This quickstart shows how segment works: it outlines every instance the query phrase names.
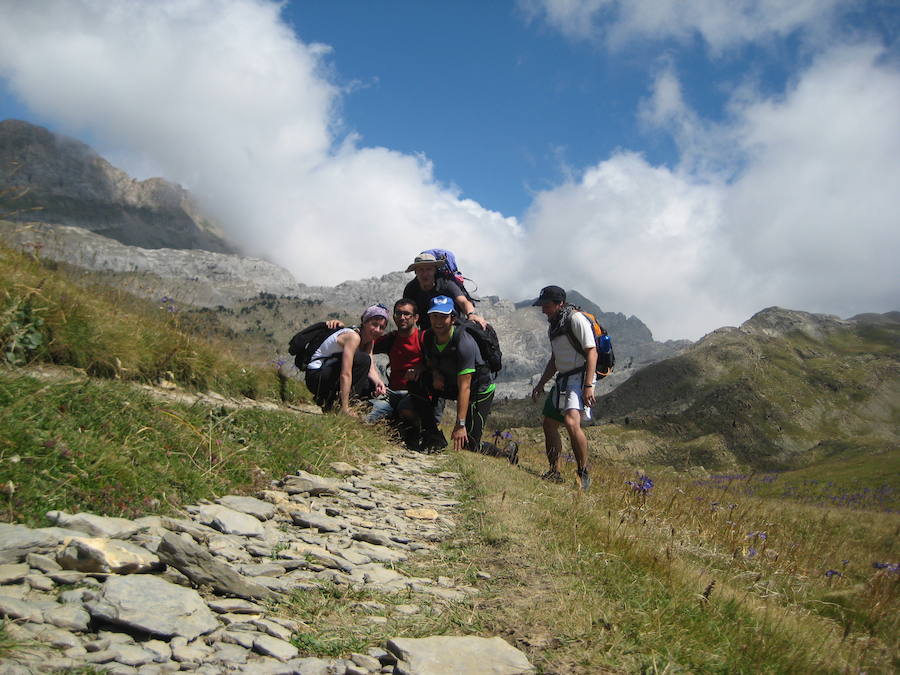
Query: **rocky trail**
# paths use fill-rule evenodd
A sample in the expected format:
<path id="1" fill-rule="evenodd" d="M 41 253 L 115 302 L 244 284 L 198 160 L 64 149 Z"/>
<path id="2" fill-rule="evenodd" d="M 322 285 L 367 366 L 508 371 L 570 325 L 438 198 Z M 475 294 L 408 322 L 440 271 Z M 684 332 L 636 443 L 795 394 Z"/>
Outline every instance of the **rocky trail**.
<path id="1" fill-rule="evenodd" d="M 366 651 L 329 659 L 303 656 L 294 643 L 310 627 L 279 608 L 279 602 L 299 593 L 320 593 L 329 586 L 370 591 L 377 597 L 403 597 L 403 603 L 362 602 L 364 621 L 385 624 L 392 615 L 412 622 L 470 598 L 479 589 L 445 577 L 414 577 L 402 570 L 402 563 L 430 551 L 453 530 L 458 474 L 441 470 L 443 458 L 399 451 L 378 455 L 371 464 L 360 469 L 341 462 L 330 466 L 341 478 L 327 478 L 300 471 L 277 481 L 254 497 L 231 495 L 187 507 L 181 517 L 149 516 L 133 520 L 52 511 L 47 514 L 52 526 L 34 529 L 14 524 L 0 524 L 0 615 L 16 648 L 0 659 L 0 674 L 36 673 L 89 667 L 105 672 L 151 674 L 181 671 L 204 673 L 292 673 L 326 675 L 477 673 L 533 673 L 526 656 L 498 637 L 458 636 L 396 637 Z"/>

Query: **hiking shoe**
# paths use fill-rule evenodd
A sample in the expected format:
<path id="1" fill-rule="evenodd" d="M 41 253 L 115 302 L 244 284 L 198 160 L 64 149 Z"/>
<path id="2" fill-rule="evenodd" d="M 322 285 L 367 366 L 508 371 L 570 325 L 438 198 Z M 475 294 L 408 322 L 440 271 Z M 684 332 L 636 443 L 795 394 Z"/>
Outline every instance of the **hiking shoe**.
<path id="1" fill-rule="evenodd" d="M 549 482 L 560 484 L 565 482 L 559 471 L 553 470 L 551 469 L 541 476 L 541 479 L 545 480 Z"/>
<path id="2" fill-rule="evenodd" d="M 587 470 L 588 469 L 578 469 L 577 474 L 579 482 L 580 487 L 583 492 L 587 492 L 589 490 L 591 483 L 591 479 Z"/>
<path id="3" fill-rule="evenodd" d="M 432 432 L 426 432 L 423 436 L 419 450 L 425 454 L 435 454 L 441 452 L 448 445 L 445 435 L 439 430 Z"/>

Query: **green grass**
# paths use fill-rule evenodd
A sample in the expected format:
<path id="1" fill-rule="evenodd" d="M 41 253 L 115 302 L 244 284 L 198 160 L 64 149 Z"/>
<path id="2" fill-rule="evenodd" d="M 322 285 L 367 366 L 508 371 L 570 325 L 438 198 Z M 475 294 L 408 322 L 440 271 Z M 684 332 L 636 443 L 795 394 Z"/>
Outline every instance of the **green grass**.
<path id="1" fill-rule="evenodd" d="M 181 309 L 169 303 L 149 302 L 120 291 L 99 285 L 79 286 L 59 271 L 45 267 L 39 260 L 0 246 L 0 363 L 17 366 L 45 363 L 74 367 L 92 376 L 152 383 L 167 379 L 185 387 L 253 398 L 282 397 L 298 400 L 303 397 L 303 387 L 280 381 L 271 365 L 260 367 L 268 358 L 261 354 L 256 366 L 237 359 L 225 341 L 198 337 L 190 322 L 183 322 Z"/>
<path id="2" fill-rule="evenodd" d="M 534 477 L 543 467 L 542 451 L 524 442 L 521 469 L 500 469 L 498 461 L 460 452 L 456 457 L 466 481 L 465 514 L 454 541 L 444 543 L 435 566 L 451 576 L 481 569 L 494 575 L 472 609 L 477 618 L 521 648 L 545 672 L 663 671 L 714 672 L 893 672 L 898 666 L 900 590 L 897 573 L 873 568 L 873 561 L 896 562 L 897 514 L 814 507 L 738 493 L 738 484 L 697 485 L 693 479 L 671 469 L 651 474 L 657 485 L 644 497 L 624 483 L 635 478 L 634 469 L 602 462 L 595 464 L 592 492 L 583 496 L 570 485 L 547 485 Z M 572 465 L 566 465 L 567 478 L 575 477 Z"/>
<path id="3" fill-rule="evenodd" d="M 45 382 L 23 374 L 0 371 L 0 467 L 6 486 L 0 498 L 0 519 L 44 525 L 43 514 L 49 510 L 80 510 L 129 517 L 172 508 L 231 491 L 246 492 L 300 469 L 327 473 L 327 462 L 349 457 L 350 448 L 383 448 L 387 438 L 346 418 L 257 409 L 229 409 L 168 404 L 127 383 L 89 379 Z"/>

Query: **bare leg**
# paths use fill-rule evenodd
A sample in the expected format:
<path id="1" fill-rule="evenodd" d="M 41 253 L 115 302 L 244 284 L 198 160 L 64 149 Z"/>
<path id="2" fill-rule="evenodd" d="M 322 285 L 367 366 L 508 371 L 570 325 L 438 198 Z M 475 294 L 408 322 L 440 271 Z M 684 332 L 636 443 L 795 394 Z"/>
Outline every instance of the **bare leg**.
<path id="1" fill-rule="evenodd" d="M 562 442 L 559 430 L 559 422 L 544 416 L 542 424 L 545 438 L 545 448 L 550 470 L 559 472 L 559 464 L 562 447 Z"/>
<path id="2" fill-rule="evenodd" d="M 588 460 L 588 446 L 586 436 L 581 426 L 581 411 L 574 409 L 568 409 L 565 414 L 565 423 L 577 464 L 579 470 L 586 469 Z"/>

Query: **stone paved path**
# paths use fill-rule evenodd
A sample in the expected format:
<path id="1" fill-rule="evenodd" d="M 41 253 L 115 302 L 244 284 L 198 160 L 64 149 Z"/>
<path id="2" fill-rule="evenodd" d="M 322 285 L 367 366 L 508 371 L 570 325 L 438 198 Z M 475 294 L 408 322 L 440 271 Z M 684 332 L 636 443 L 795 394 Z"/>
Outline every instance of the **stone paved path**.
<path id="1" fill-rule="evenodd" d="M 305 626 L 270 612 L 271 600 L 295 591 L 320 593 L 321 584 L 337 584 L 390 594 L 407 593 L 413 598 L 406 605 L 371 605 L 370 621 L 387 622 L 387 611 L 414 614 L 440 610 L 441 605 L 462 601 L 479 590 L 444 577 L 415 579 L 394 565 L 431 548 L 454 528 L 456 473 L 439 470 L 442 458 L 398 451 L 394 454 L 382 454 L 364 471 L 340 462 L 331 466 L 342 478 L 332 479 L 301 472 L 285 478 L 254 497 L 232 495 L 188 507 L 182 518 L 150 516 L 132 521 L 86 514 L 48 513 L 51 527 L 32 529 L 19 525 L 0 524 L 0 616 L 6 617 L 6 632 L 19 646 L 11 655 L 0 658 L 0 674 L 43 672 L 88 666 L 114 673 L 222 672 L 351 675 L 382 673 L 434 675 L 441 673 L 533 673 L 526 656 L 499 638 L 471 636 L 437 636 L 419 639 L 395 638 L 366 652 L 334 659 L 302 658 L 292 640 Z"/>

